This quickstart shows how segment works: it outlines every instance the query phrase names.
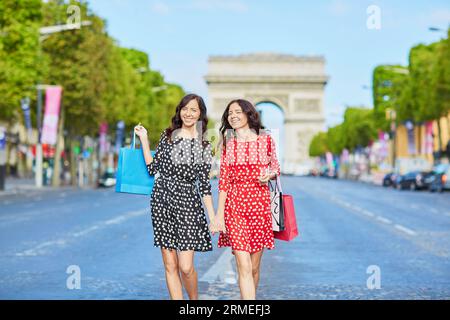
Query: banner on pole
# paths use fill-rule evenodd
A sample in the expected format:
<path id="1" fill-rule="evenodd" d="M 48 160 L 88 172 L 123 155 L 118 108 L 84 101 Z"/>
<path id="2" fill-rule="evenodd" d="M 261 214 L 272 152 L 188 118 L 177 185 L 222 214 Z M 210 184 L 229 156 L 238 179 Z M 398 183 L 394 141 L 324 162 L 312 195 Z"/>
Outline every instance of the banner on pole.
<path id="1" fill-rule="evenodd" d="M 105 122 L 100 125 L 99 135 L 100 153 L 101 158 L 107 151 L 107 138 L 108 124 Z"/>
<path id="2" fill-rule="evenodd" d="M 425 125 L 425 136 L 424 143 L 425 145 L 423 149 L 424 149 L 425 154 L 430 155 L 433 153 L 434 149 L 434 145 L 433 128 L 433 123 L 432 121 L 428 121 Z"/>
<path id="3" fill-rule="evenodd" d="M 414 130 L 414 125 L 412 121 L 407 121 L 405 124 L 407 130 L 408 144 L 408 151 L 409 155 L 416 155 L 416 148 Z"/>
<path id="4" fill-rule="evenodd" d="M 32 134 L 32 129 L 30 111 L 30 101 L 29 97 L 27 97 L 22 99 L 21 100 L 21 107 L 23 111 L 24 115 L 24 120 L 27 131 L 28 137 L 28 138 L 31 142 Z"/>
<path id="5" fill-rule="evenodd" d="M 58 86 L 50 86 L 46 88 L 45 112 L 44 117 L 42 133 L 41 143 L 46 144 L 54 145 L 57 141 L 57 130 L 61 99 L 62 91 L 62 87 Z"/>

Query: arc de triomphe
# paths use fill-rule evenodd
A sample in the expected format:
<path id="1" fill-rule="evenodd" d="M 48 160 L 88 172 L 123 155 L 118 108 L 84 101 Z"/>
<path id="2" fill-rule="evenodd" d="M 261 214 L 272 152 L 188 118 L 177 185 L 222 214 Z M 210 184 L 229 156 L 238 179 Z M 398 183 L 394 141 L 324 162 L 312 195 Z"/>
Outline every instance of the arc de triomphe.
<path id="1" fill-rule="evenodd" d="M 210 56 L 208 63 L 208 74 L 204 77 L 208 85 L 209 117 L 219 124 L 223 112 L 230 100 L 237 98 L 244 98 L 255 104 L 269 102 L 278 106 L 284 112 L 284 143 L 283 166 L 284 172 L 292 172 L 297 165 L 306 165 L 310 163 L 309 146 L 312 137 L 318 132 L 325 129 L 324 106 L 324 88 L 328 79 L 325 73 L 325 59 L 320 56 L 300 56 L 265 53 L 233 56 Z"/>

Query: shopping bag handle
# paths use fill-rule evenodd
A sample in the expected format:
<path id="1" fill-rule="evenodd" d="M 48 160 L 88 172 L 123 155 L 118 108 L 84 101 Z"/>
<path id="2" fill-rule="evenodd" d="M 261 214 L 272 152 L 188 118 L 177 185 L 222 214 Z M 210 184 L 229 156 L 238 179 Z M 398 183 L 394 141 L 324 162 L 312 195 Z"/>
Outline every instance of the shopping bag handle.
<path id="1" fill-rule="evenodd" d="M 268 183 L 270 191 L 277 191 L 281 193 L 282 193 L 282 190 L 281 183 L 279 175 L 276 175 L 277 178 L 275 182 L 271 182 L 273 181 L 269 180 Z M 272 183 L 276 184 L 275 185 L 274 187 Z"/>
<path id="2" fill-rule="evenodd" d="M 133 129 L 133 137 L 132 142 L 131 149 L 135 149 L 135 142 L 136 138 L 135 140 L 136 136 L 136 134 Z"/>
<path id="3" fill-rule="evenodd" d="M 137 127 L 135 126 L 133 129 L 133 136 L 131 149 L 135 149 L 136 133 L 134 129 Z M 141 122 L 139 122 L 139 124 L 137 126 L 140 126 L 141 124 Z"/>
<path id="4" fill-rule="evenodd" d="M 277 173 L 276 178 L 277 176 L 277 185 L 281 193 L 283 193 L 282 188 L 280 177 Z"/>

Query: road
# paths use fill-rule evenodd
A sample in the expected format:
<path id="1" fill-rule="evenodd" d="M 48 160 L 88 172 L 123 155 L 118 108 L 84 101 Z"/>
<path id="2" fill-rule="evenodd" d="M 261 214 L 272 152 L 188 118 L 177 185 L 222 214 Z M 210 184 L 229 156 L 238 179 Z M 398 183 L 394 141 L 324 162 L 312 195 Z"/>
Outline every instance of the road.
<path id="1" fill-rule="evenodd" d="M 450 193 L 434 194 L 427 192 L 400 191 L 358 182 L 308 177 L 282 177 L 283 191 L 294 196 L 300 236 L 291 242 L 276 241 L 276 249 L 264 252 L 260 284 L 257 294 L 257 299 L 450 299 Z M 0 299 L 168 299 L 160 251 L 153 247 L 149 202 L 149 197 L 116 193 L 111 189 L 80 189 L 65 188 L 51 191 L 30 191 L 25 194 L 0 195 Z M 229 249 L 218 249 L 215 235 L 213 252 L 195 254 L 195 262 L 199 277 L 199 290 L 201 299 L 239 299 L 234 260 Z M 80 273 L 80 289 L 68 289 L 68 266 L 78 266 Z M 368 278 L 373 277 L 373 270 L 379 275 L 379 288 L 368 288 Z M 217 181 L 213 181 L 213 189 L 217 191 Z"/>

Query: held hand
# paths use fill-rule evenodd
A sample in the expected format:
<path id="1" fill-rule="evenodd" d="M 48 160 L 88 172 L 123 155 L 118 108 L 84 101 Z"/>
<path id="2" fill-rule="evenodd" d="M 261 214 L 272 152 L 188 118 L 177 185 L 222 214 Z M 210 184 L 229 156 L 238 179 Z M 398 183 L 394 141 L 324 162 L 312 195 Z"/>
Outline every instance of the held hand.
<path id="1" fill-rule="evenodd" d="M 147 135 L 147 130 L 141 125 L 140 124 L 134 127 L 134 131 L 138 136 L 141 140 L 147 138 L 148 134 Z"/>
<path id="2" fill-rule="evenodd" d="M 209 228 L 209 229 L 213 236 L 216 232 L 218 232 L 216 223 L 215 218 L 212 219 L 210 219 Z"/>
<path id="3" fill-rule="evenodd" d="M 222 218 L 220 218 L 216 217 L 215 222 L 217 230 L 217 232 L 219 232 L 226 233 L 226 229 L 223 216 Z"/>

